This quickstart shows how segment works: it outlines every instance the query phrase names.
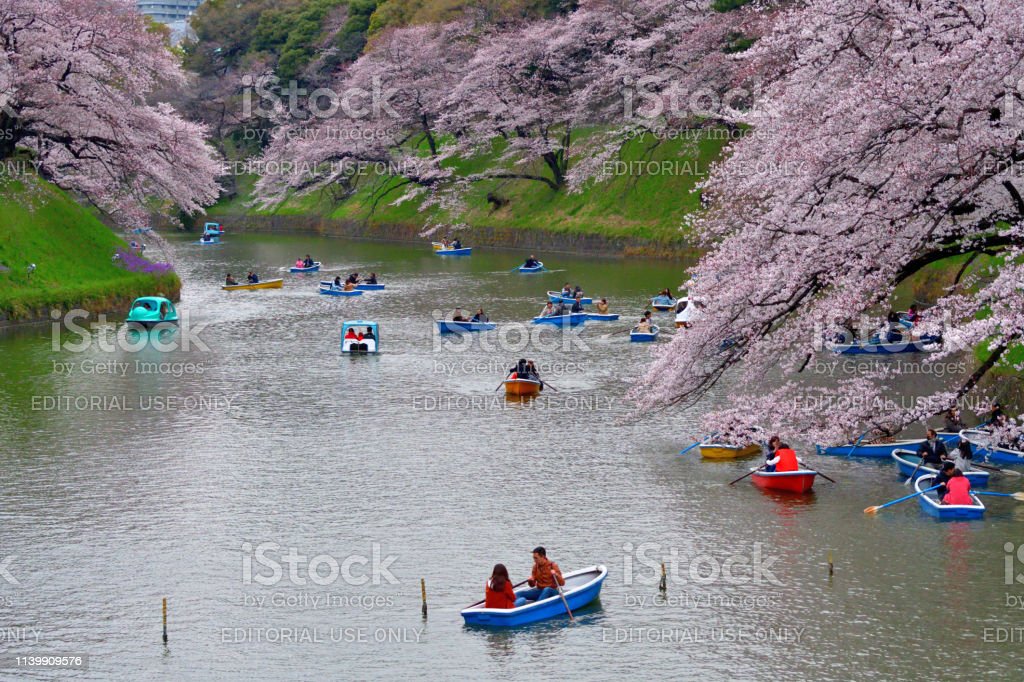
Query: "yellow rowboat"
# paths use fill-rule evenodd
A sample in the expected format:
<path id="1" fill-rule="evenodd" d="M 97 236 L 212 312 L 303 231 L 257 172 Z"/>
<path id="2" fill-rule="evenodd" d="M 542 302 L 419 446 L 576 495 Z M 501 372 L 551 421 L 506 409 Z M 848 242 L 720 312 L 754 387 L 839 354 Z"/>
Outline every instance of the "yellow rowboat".
<path id="1" fill-rule="evenodd" d="M 714 443 L 700 445 L 700 450 L 702 457 L 710 459 L 731 459 L 752 456 L 761 453 L 761 446 L 757 444 L 751 444 L 743 447 Z"/>
<path id="2" fill-rule="evenodd" d="M 535 396 L 539 394 L 541 390 L 541 382 L 529 379 L 507 379 L 504 383 L 506 397 L 526 397 Z"/>
<path id="3" fill-rule="evenodd" d="M 222 289 L 226 291 L 241 290 L 274 289 L 282 288 L 283 284 L 283 279 L 272 279 L 253 284 L 223 285 Z"/>

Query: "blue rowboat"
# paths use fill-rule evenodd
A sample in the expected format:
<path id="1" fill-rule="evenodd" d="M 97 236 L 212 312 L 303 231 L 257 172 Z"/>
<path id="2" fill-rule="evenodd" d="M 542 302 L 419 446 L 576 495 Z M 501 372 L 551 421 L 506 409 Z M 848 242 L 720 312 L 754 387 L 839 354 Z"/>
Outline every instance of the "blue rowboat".
<path id="1" fill-rule="evenodd" d="M 377 284 L 359 283 L 355 285 L 355 290 L 366 291 L 370 291 L 385 290 L 385 284 Z M 320 287 L 331 287 L 335 286 L 333 281 L 329 280 L 320 280 Z"/>
<path id="2" fill-rule="evenodd" d="M 835 354 L 874 354 L 878 355 L 889 354 L 927 352 L 938 350 L 941 344 L 941 338 L 930 335 L 924 335 L 920 339 L 894 342 L 878 342 L 874 340 L 868 343 L 832 344 L 826 347 Z"/>
<path id="3" fill-rule="evenodd" d="M 323 286 L 322 284 L 318 292 L 323 295 L 338 296 L 350 297 L 355 296 L 362 296 L 363 291 L 355 289 L 349 291 L 331 286 Z"/>
<path id="4" fill-rule="evenodd" d="M 533 324 L 549 324 L 564 327 L 574 327 L 585 323 L 587 317 L 587 313 L 568 313 L 570 314 L 551 316 L 542 316 L 533 318 Z"/>
<path id="5" fill-rule="evenodd" d="M 567 615 L 565 605 L 558 594 L 540 601 L 529 602 L 519 607 L 508 609 L 485 608 L 482 600 L 461 611 L 465 624 L 495 627 L 512 627 Z M 607 568 L 601 564 L 569 573 L 564 575 L 565 583 L 563 592 L 570 609 L 575 612 L 597 599 L 603 582 L 607 575 Z M 527 586 L 525 581 L 515 586 L 515 588 Z"/>
<path id="6" fill-rule="evenodd" d="M 551 302 L 556 303 L 560 302 L 571 303 L 575 302 L 575 298 L 571 296 L 565 296 L 559 292 L 551 291 L 547 291 L 548 297 Z M 589 305 L 593 303 L 592 297 L 581 297 L 581 304 L 585 305 Z"/>
<path id="7" fill-rule="evenodd" d="M 453 334 L 473 332 L 481 332 L 496 329 L 497 324 L 488 322 L 454 321 L 438 320 L 436 322 L 440 334 Z"/>
<path id="8" fill-rule="evenodd" d="M 933 467 L 926 465 L 921 465 L 918 469 L 918 464 L 921 459 L 914 451 L 898 449 L 892 453 L 892 458 L 897 464 L 899 470 L 902 475 L 908 477 L 914 476 L 914 479 L 927 475 L 935 475 L 939 472 Z M 964 473 L 973 487 L 984 487 L 988 485 L 990 473 L 986 471 L 976 471 L 972 470 Z"/>
<path id="9" fill-rule="evenodd" d="M 630 333 L 630 342 L 652 342 L 657 339 L 660 329 L 657 325 L 652 325 L 650 333 L 644 333 L 638 332 L 636 327 L 633 328 Z"/>
<path id="10" fill-rule="evenodd" d="M 974 504 L 968 505 L 956 505 L 942 504 L 937 497 L 937 491 L 930 491 L 917 496 L 923 512 L 941 520 L 974 520 L 983 518 L 986 508 L 976 495 L 970 494 Z M 934 485 L 935 476 L 922 476 L 915 481 L 915 491 L 920 492 Z"/>
<path id="11" fill-rule="evenodd" d="M 444 249 L 434 250 L 434 253 L 439 256 L 467 256 L 471 255 L 472 247 L 462 247 L 464 248 L 452 249 Z"/>
<path id="12" fill-rule="evenodd" d="M 992 435 L 986 431 L 974 429 L 960 431 L 961 438 L 969 443 L 974 458 L 992 462 L 1009 464 L 1024 465 L 1024 452 L 992 444 Z"/>
<path id="13" fill-rule="evenodd" d="M 869 457 L 889 459 L 895 450 L 900 449 L 916 452 L 919 447 L 926 439 L 916 439 L 914 440 L 904 440 L 874 444 L 870 443 L 850 444 L 835 446 L 828 446 L 814 445 L 818 455 Z M 939 432 L 938 437 L 948 448 L 957 444 L 960 438 L 959 434 L 950 432 Z"/>
<path id="14" fill-rule="evenodd" d="M 295 273 L 318 272 L 321 266 L 321 262 L 314 262 L 313 266 L 307 267 L 301 267 L 293 266 L 289 268 L 289 273 Z"/>
<path id="15" fill-rule="evenodd" d="M 544 266 L 543 262 L 538 261 L 537 265 L 532 267 L 519 266 L 518 270 L 520 273 L 527 274 L 538 273 L 544 270 Z"/>
<path id="16" fill-rule="evenodd" d="M 585 313 L 587 317 L 587 321 L 615 321 L 619 319 L 619 315 L 615 314 Z"/>

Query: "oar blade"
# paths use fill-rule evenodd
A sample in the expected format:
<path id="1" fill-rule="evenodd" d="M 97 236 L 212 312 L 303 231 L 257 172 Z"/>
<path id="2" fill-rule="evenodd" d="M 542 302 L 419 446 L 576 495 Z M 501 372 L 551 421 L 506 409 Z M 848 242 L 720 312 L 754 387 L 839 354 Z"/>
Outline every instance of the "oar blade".
<path id="1" fill-rule="evenodd" d="M 1018 501 L 1024 501 L 1024 492 L 1016 492 L 1012 494 L 1013 498 Z"/>
<path id="2" fill-rule="evenodd" d="M 871 506 L 869 507 L 864 509 L 864 513 L 867 514 L 871 515 L 876 514 L 880 507 L 878 506 Z"/>

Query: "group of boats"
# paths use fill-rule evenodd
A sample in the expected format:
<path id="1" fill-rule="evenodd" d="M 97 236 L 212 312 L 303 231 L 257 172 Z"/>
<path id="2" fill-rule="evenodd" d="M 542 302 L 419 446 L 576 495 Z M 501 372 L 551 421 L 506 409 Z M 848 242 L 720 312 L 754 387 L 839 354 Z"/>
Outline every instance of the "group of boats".
<path id="1" fill-rule="evenodd" d="M 1020 476 L 1018 472 L 988 466 L 984 463 L 1024 465 L 1024 453 L 992 443 L 993 434 L 980 428 L 938 432 L 938 437 L 949 450 L 963 442 L 969 445 L 974 465 L 963 474 L 971 484 L 971 504 L 945 504 L 939 499 L 934 482 L 940 472 L 934 467 L 924 463 L 918 452 L 925 439 L 901 440 L 872 443 L 856 442 L 840 446 L 816 446 L 817 455 L 824 456 L 859 457 L 893 460 L 899 473 L 915 485 L 915 493 L 894 501 L 889 504 L 916 497 L 922 510 L 928 515 L 943 520 L 966 520 L 982 518 L 987 510 L 979 496 L 988 495 L 1024 498 L 1024 494 L 974 492 L 973 488 L 986 488 L 993 473 L 999 472 L 1009 475 Z M 801 467 L 797 471 L 769 472 L 758 466 L 748 474 L 755 485 L 764 489 L 797 493 L 809 492 L 819 472 Z M 702 457 L 713 460 L 724 460 L 755 456 L 763 451 L 758 443 L 741 446 L 712 442 L 702 442 L 697 445 Z"/>

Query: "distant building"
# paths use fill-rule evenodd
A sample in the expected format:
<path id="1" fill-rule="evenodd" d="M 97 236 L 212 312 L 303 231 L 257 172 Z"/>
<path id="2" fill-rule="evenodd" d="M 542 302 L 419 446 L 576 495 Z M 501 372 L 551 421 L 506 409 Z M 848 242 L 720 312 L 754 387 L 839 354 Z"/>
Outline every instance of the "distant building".
<path id="1" fill-rule="evenodd" d="M 149 16 L 159 22 L 169 24 L 186 21 L 204 0 L 136 0 L 136 4 L 140 12 Z"/>
<path id="2" fill-rule="evenodd" d="M 137 9 L 142 13 L 149 16 L 155 21 L 166 24 L 171 30 L 172 40 L 175 44 L 189 33 L 188 21 L 193 13 L 204 0 L 136 0 Z"/>

